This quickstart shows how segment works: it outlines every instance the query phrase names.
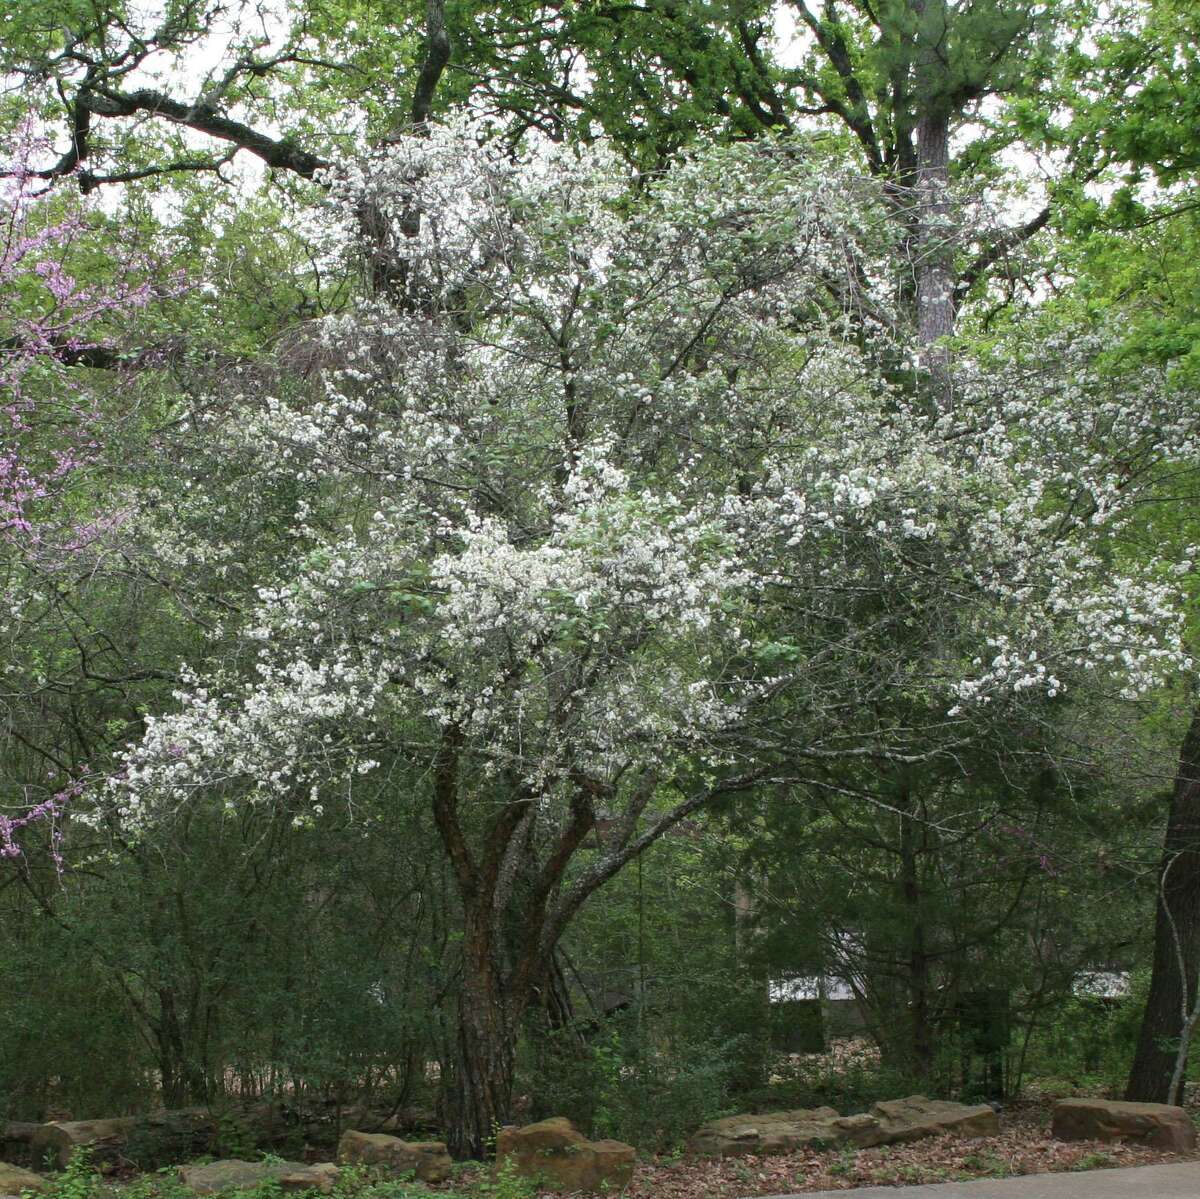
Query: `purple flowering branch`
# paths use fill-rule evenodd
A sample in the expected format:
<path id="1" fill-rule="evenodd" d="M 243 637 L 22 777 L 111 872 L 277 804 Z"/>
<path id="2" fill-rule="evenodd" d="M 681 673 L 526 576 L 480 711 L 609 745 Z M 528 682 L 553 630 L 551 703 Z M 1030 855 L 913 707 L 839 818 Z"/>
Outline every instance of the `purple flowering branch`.
<path id="1" fill-rule="evenodd" d="M 66 518 L 68 507 L 59 502 L 71 477 L 97 460 L 104 443 L 103 413 L 86 379 L 72 373 L 74 365 L 95 365 L 107 350 L 112 363 L 120 361 L 101 332 L 103 325 L 145 307 L 156 296 L 180 294 L 184 287 L 179 277 L 152 284 L 153 261 L 126 250 L 110 260 L 117 269 L 101 283 L 84 282 L 71 270 L 71 253 L 92 227 L 85 204 L 75 199 L 65 211 L 60 197 L 48 199 L 33 164 L 49 147 L 26 125 L 9 148 L 0 147 L 0 546 L 44 568 L 68 562 L 121 524 L 126 514 L 119 509 L 93 511 L 86 519 Z M 69 776 L 72 781 L 39 802 L 27 791 L 25 805 L 0 812 L 0 862 L 23 858 L 22 842 L 38 827 L 48 830 L 51 857 L 61 872 L 63 817 L 82 792 L 90 773 L 85 766 Z"/>
<path id="2" fill-rule="evenodd" d="M 68 249 L 88 230 L 87 212 L 80 206 L 60 218 L 49 217 L 32 161 L 47 146 L 27 128 L 20 132 L 0 173 L 0 539 L 39 544 L 45 535 L 35 519 L 37 506 L 49 500 L 74 471 L 94 460 L 99 447 L 97 427 L 100 417 L 94 398 L 83 388 L 59 377 L 68 365 L 87 361 L 87 352 L 106 344 L 94 334 L 98 322 L 144 307 L 158 293 L 145 274 L 150 263 L 132 256 L 123 261 L 117 278 L 96 286 L 83 283 L 70 272 L 65 261 Z M 177 294 L 180 282 L 174 279 L 167 289 Z"/>
<path id="3" fill-rule="evenodd" d="M 24 852 L 17 836 L 32 825 L 45 825 L 49 831 L 51 858 L 60 874 L 64 867 L 62 852 L 62 819 L 71 802 L 81 795 L 90 777 L 90 770 L 84 765 L 77 776 L 66 786 L 48 798 L 25 809 L 19 815 L 10 817 L 0 810 L 0 859 L 19 859 L 24 857 Z"/>

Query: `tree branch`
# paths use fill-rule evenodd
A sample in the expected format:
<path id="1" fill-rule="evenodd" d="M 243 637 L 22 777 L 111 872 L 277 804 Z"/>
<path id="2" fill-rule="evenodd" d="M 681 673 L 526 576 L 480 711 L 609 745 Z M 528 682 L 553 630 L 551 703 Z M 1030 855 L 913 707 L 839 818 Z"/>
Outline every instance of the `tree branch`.
<path id="1" fill-rule="evenodd" d="M 432 103 L 437 86 L 450 58 L 451 45 L 445 22 L 445 9 L 444 0 L 426 0 L 426 19 L 425 55 L 415 88 L 411 110 L 411 122 L 414 127 L 420 127 L 428 121 L 432 111 Z"/>
<path id="2" fill-rule="evenodd" d="M 875 129 L 871 121 L 863 87 L 855 71 L 850 53 L 844 37 L 833 22 L 820 19 L 808 7 L 804 0 L 791 0 L 793 9 L 813 34 L 826 57 L 841 79 L 849 104 L 843 104 L 825 93 L 813 79 L 810 86 L 853 132 L 865 150 L 871 170 L 874 174 L 882 171 L 884 163 Z"/>
<path id="3" fill-rule="evenodd" d="M 956 307 L 961 304 L 975 284 L 992 266 L 1010 252 L 1027 241 L 1048 224 L 1052 211 L 1051 205 L 1047 205 L 1028 221 L 1021 225 L 1004 231 L 963 270 L 953 296 Z"/>
<path id="4" fill-rule="evenodd" d="M 320 170 L 329 165 L 328 161 L 297 146 L 288 138 L 274 139 L 221 113 L 211 105 L 201 101 L 190 105 L 151 89 L 140 89 L 131 93 L 123 93 L 105 88 L 80 94 L 78 103 L 92 115 L 105 118 L 118 118 L 144 113 L 157 116 L 227 142 L 256 156 L 273 169 L 287 170 L 305 178 L 311 178 Z"/>

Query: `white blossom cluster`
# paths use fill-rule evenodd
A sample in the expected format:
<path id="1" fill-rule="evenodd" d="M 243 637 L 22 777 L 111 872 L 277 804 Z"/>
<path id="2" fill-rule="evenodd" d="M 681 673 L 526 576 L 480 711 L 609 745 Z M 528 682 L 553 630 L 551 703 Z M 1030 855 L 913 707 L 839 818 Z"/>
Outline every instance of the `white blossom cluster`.
<path id="1" fill-rule="evenodd" d="M 323 323 L 312 338 L 319 367 L 306 381 L 240 397 L 236 419 L 205 430 L 207 452 L 237 463 L 234 482 L 277 506 L 270 545 L 219 541 L 240 509 L 228 496 L 209 499 L 179 525 L 181 545 L 172 551 L 161 510 L 145 522 L 164 561 L 247 573 L 252 596 L 215 622 L 206 658 L 126 754 L 109 792 L 132 821 L 204 789 L 232 803 L 264 797 L 310 806 L 388 753 L 420 759 L 452 728 L 479 777 L 553 802 L 573 777 L 610 785 L 652 768 L 666 776 L 687 760 L 716 768 L 756 752 L 852 750 L 859 704 L 916 704 L 961 729 L 1002 707 L 1048 704 L 1088 681 L 1133 696 L 1184 662 L 1173 564 L 1135 560 L 1118 545 L 1135 490 L 1169 459 L 1196 458 L 1196 406 L 1148 378 L 1125 389 L 1093 368 L 1094 350 L 1081 338 L 957 366 L 955 410 L 934 414 L 894 368 L 913 357 L 894 306 L 895 248 L 874 189 L 785 142 L 702 151 L 636 192 L 607 148 L 557 147 L 520 163 L 453 125 L 333 172 L 333 228 L 381 273 L 383 294 Z M 188 548 L 206 510 L 214 548 Z"/>

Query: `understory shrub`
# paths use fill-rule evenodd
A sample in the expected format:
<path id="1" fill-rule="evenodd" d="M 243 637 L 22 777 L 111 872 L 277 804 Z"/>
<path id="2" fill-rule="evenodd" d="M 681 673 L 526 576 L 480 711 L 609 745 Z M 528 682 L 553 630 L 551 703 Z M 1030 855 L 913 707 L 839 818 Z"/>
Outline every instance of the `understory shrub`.
<path id="1" fill-rule="evenodd" d="M 548 1035 L 545 1044 L 532 1051 L 523 1083 L 533 1099 L 532 1119 L 564 1114 L 594 1138 L 616 1138 L 649 1153 L 677 1148 L 702 1122 L 733 1110 L 730 1098 L 730 1065 L 739 1059 L 737 1044 L 699 1041 L 685 1043 L 661 1041 L 632 1022 L 616 1022 L 601 1034 L 581 1043 L 576 1035 L 563 1032 Z"/>
<path id="2" fill-rule="evenodd" d="M 1068 1095 L 1084 1089 L 1117 1095 L 1123 1090 L 1136 1044 L 1149 981 L 1148 971 L 1133 975 L 1129 994 L 1117 1000 L 1088 995 L 1070 995 L 1035 1027 L 1029 1039 L 1022 1080 L 1025 1088 L 1036 1093 L 1062 1092 Z"/>
<path id="3" fill-rule="evenodd" d="M 929 1081 L 919 1081 L 907 1072 L 881 1064 L 871 1052 L 843 1054 L 831 1052 L 826 1054 L 794 1055 L 778 1062 L 767 1084 L 744 1096 L 750 1110 L 765 1111 L 828 1106 L 844 1115 L 866 1111 L 876 1102 L 932 1090 Z"/>

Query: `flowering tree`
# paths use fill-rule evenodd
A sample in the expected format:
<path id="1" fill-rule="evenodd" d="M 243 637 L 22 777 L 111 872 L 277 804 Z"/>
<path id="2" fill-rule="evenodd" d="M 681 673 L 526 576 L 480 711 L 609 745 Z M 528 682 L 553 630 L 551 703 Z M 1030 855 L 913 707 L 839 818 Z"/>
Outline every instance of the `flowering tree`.
<path id="1" fill-rule="evenodd" d="M 229 500 L 183 494 L 170 512 L 155 504 L 132 521 L 161 562 L 218 564 L 231 589 L 253 567 L 249 599 L 224 606 L 170 711 L 149 716 L 109 783 L 106 801 L 130 829 L 148 828 L 188 802 L 286 805 L 300 822 L 353 797 L 361 775 L 384 775 L 429 803 L 462 910 L 456 1049 L 442 1065 L 454 1149 L 477 1154 L 510 1107 L 517 1028 L 544 985 L 555 946 L 583 902 L 654 840 L 718 796 L 805 780 L 837 760 L 889 766 L 948 762 L 1021 712 L 1039 720 L 1084 680 L 1136 695 L 1181 655 L 1172 586 L 1163 563 L 1123 572 L 1107 549 L 1135 490 L 1110 451 L 1133 440 L 1149 463 L 1195 437 L 1193 409 L 1147 381 L 1131 407 L 1093 370 L 1083 343 L 1060 346 L 1065 373 L 1029 386 L 1024 357 L 1013 350 L 962 368 L 955 414 L 933 413 L 910 383 L 915 340 L 896 315 L 903 266 L 877 189 L 785 141 L 704 151 L 636 190 L 607 149 L 563 147 L 516 164 L 460 128 L 404 140 L 332 181 L 333 253 L 351 252 L 364 210 L 371 213 L 371 273 L 385 294 L 319 326 L 308 381 L 249 391 L 204 425 L 195 453 L 238 464 L 238 485 L 287 497 L 272 555 L 220 536 Z"/>
<path id="2" fill-rule="evenodd" d="M 0 415 L 0 552 L 2 609 L 0 635 L 14 643 L 6 665 L 9 707 L 17 697 L 11 689 L 20 670 L 21 646 L 30 636 L 29 620 L 114 519 L 111 511 L 68 500 L 70 484 L 98 457 L 104 435 L 99 393 L 80 376 L 80 367 L 114 367 L 121 359 L 102 330 L 145 305 L 155 292 L 141 261 L 131 254 L 113 256 L 107 276 L 85 281 L 72 272 L 71 257 L 88 233 L 90 217 L 84 205 L 48 196 L 33 163 L 47 146 L 26 130 L 19 134 L 0 173 Z M 0 809 L 0 858 L 20 858 L 20 833 L 34 825 L 54 827 L 57 817 L 82 788 L 79 773 L 58 762 L 48 785 L 26 786 Z"/>
<path id="3" fill-rule="evenodd" d="M 12 159 L 0 173 L 0 275 L 6 305 L 0 313 L 0 391 L 6 444 L 0 454 L 0 535 L 36 543 L 46 536 L 34 512 L 95 449 L 94 427 L 99 417 L 94 397 L 84 387 L 66 380 L 63 372 L 71 366 L 112 362 L 95 339 L 96 323 L 144 305 L 153 294 L 149 282 L 120 278 L 91 285 L 73 276 L 65 260 L 70 246 L 87 230 L 87 213 L 78 205 L 55 214 L 30 161 L 42 146 L 27 134 L 17 144 Z"/>

